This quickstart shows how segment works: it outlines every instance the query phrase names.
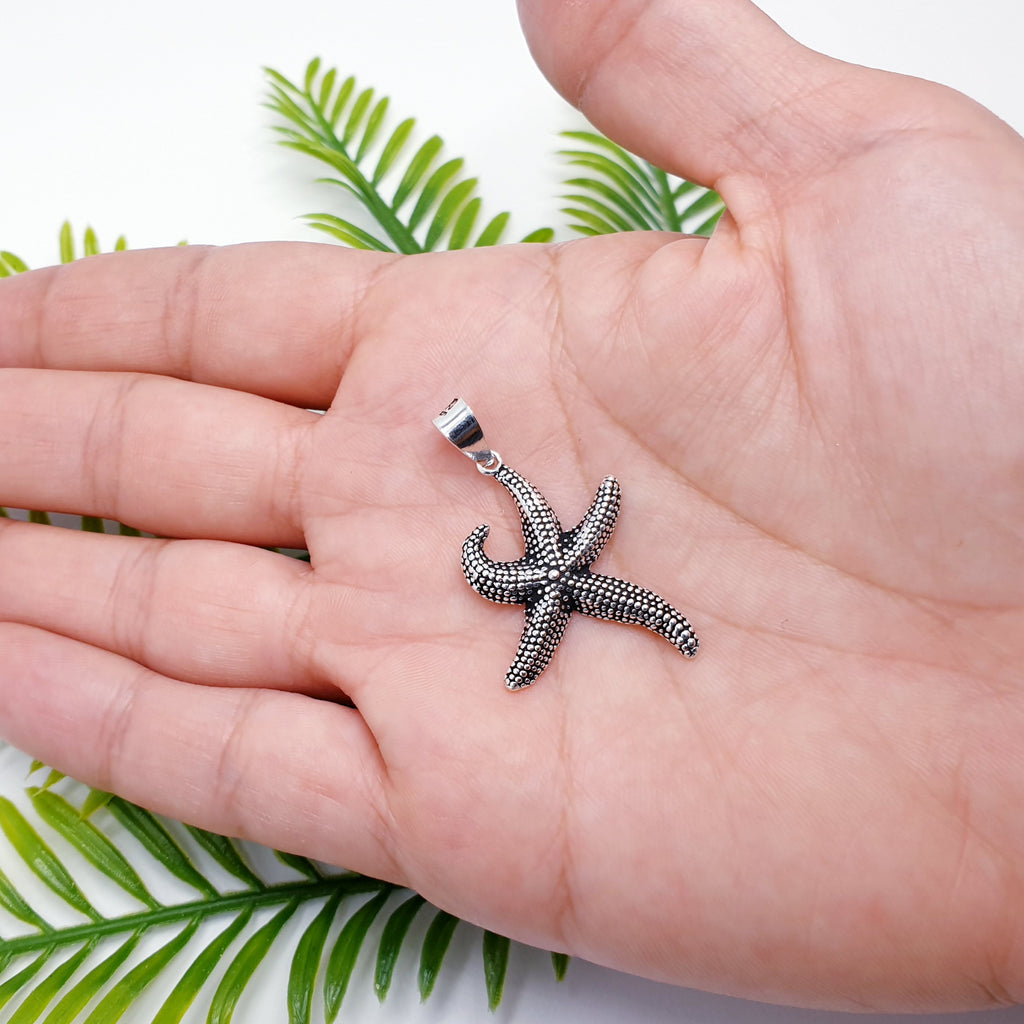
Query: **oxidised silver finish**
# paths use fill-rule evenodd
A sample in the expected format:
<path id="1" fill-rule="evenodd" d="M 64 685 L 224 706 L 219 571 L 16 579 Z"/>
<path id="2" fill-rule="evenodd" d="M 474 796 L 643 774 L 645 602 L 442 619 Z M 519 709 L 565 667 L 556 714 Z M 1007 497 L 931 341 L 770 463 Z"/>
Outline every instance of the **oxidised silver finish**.
<path id="1" fill-rule="evenodd" d="M 482 524 L 465 541 L 461 563 L 468 582 L 481 596 L 498 603 L 526 605 L 526 620 L 518 651 L 504 681 L 511 691 L 530 686 L 549 664 L 573 611 L 608 620 L 641 625 L 669 640 L 683 655 L 693 658 L 700 644 L 687 618 L 655 593 L 628 582 L 589 571 L 614 531 L 621 503 L 621 488 L 614 476 L 604 478 L 587 513 L 576 527 L 565 533 L 551 507 L 536 488 L 482 445 L 483 434 L 467 403 L 458 399 L 434 422 L 447 438 L 465 450 L 452 436 L 462 437 L 479 431 L 479 440 L 471 443 L 495 459 L 493 464 L 471 455 L 481 471 L 492 476 L 510 493 L 520 513 L 525 549 L 524 557 L 510 562 L 493 561 L 484 554 L 483 545 L 491 527 Z"/>

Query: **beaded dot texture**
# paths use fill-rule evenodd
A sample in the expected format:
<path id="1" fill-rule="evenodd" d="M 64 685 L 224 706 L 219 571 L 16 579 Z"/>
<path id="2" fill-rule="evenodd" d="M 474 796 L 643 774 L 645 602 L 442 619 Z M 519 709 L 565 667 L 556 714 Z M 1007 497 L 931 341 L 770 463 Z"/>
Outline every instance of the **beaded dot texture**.
<path id="1" fill-rule="evenodd" d="M 495 472 L 489 474 L 511 494 L 520 513 L 525 546 L 524 557 L 514 561 L 492 561 L 482 551 L 490 528 L 484 524 L 473 531 L 463 546 L 462 564 L 467 581 L 478 594 L 496 603 L 526 605 L 526 620 L 519 647 L 505 680 L 508 690 L 518 690 L 530 686 L 547 667 L 563 635 L 572 612 L 577 611 L 600 619 L 641 625 L 667 639 L 685 656 L 695 657 L 700 644 L 688 620 L 656 593 L 623 580 L 590 572 L 592 566 L 614 531 L 621 503 L 621 488 L 615 477 L 604 478 L 587 513 L 576 527 L 565 533 L 547 501 L 531 483 L 503 463 Z"/>

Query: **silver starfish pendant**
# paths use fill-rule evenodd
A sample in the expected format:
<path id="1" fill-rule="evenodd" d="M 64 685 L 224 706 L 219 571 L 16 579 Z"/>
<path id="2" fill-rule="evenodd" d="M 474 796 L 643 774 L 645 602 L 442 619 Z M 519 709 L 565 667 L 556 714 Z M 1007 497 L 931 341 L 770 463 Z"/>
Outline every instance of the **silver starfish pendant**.
<path id="1" fill-rule="evenodd" d="M 500 456 L 486 445 L 480 425 L 468 405 L 457 398 L 433 421 L 442 434 L 475 462 L 479 471 L 500 483 L 514 499 L 520 514 L 525 548 L 523 557 L 514 561 L 493 561 L 482 551 L 490 526 L 482 525 L 472 532 L 463 545 L 462 566 L 467 580 L 476 593 L 496 603 L 525 605 L 526 619 L 519 647 L 504 683 L 510 691 L 529 687 L 549 664 L 574 611 L 607 620 L 638 624 L 666 638 L 686 657 L 694 658 L 700 645 L 693 628 L 683 614 L 654 592 L 617 578 L 591 572 L 591 567 L 607 543 L 615 527 L 621 503 L 621 488 L 614 476 L 604 478 L 589 509 L 577 526 L 566 532 L 543 495 L 521 475 L 504 464 Z"/>

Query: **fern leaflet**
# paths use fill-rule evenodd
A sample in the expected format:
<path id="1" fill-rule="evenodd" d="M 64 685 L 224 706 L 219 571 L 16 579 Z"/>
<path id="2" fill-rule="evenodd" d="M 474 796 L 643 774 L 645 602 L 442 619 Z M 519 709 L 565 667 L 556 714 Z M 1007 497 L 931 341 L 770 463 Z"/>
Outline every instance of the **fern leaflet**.
<path id="1" fill-rule="evenodd" d="M 333 175 L 319 180 L 341 187 L 357 199 L 379 228 L 379 235 L 335 213 L 311 213 L 306 219 L 310 226 L 351 247 L 371 250 L 411 254 L 434 250 L 446 241 L 449 249 L 498 244 L 511 215 L 500 212 L 479 229 L 482 200 L 474 194 L 478 179 L 461 177 L 464 162 L 457 158 L 438 163 L 444 141 L 434 134 L 408 155 L 416 120 L 406 117 L 385 136 L 384 128 L 390 103 L 389 97 L 378 98 L 373 87 L 359 89 L 353 76 L 341 80 L 335 67 L 322 72 L 319 57 L 308 64 L 300 86 L 272 68 L 265 69 L 269 85 L 267 105 L 288 123 L 277 127 L 282 144 L 313 157 L 331 168 Z M 551 241 L 553 230 L 545 228 L 530 233 L 522 241 Z M 386 179 L 398 179 L 389 200 L 382 191 Z"/>
<path id="2" fill-rule="evenodd" d="M 561 154 L 571 166 L 581 168 L 585 175 L 568 178 L 564 185 L 573 190 L 561 197 L 571 204 L 561 210 L 571 218 L 570 227 L 578 233 L 587 236 L 633 230 L 660 230 L 709 236 L 726 208 L 716 192 L 678 178 L 631 154 L 610 140 L 592 131 L 566 131 L 562 137 L 581 144 L 581 148 L 564 149 Z"/>

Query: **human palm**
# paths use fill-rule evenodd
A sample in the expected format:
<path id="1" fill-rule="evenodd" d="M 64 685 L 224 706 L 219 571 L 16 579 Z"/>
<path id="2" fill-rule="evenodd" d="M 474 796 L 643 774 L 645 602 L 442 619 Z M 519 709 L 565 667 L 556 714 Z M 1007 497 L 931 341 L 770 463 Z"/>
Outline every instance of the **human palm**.
<path id="1" fill-rule="evenodd" d="M 0 503 L 111 516 L 174 541 L 87 535 L 4 521 L 0 596 L 3 732 L 47 762 L 165 813 L 412 885 L 443 907 L 514 936 L 657 978 L 767 998 L 830 1006 L 951 1007 L 1013 998 L 1024 977 L 1020 953 L 1024 692 L 1024 358 L 1021 353 L 1024 142 L 989 114 L 941 88 L 839 65 L 800 49 L 746 3 L 577 6 L 524 2 L 523 20 L 542 66 L 601 128 L 666 167 L 717 186 L 731 209 L 710 241 L 648 233 L 406 259 L 293 244 L 119 254 L 5 281 L 0 289 Z M 501 685 L 522 625 L 522 611 L 483 602 L 462 579 L 458 546 L 477 524 L 490 522 L 489 555 L 513 559 L 521 542 L 514 505 L 433 432 L 429 420 L 457 393 L 472 403 L 496 449 L 543 491 L 567 527 L 577 522 L 600 478 L 614 472 L 624 488 L 620 524 L 595 569 L 654 588 L 692 619 L 703 646 L 694 663 L 647 631 L 575 615 L 549 669 L 531 690 L 512 696 Z M 308 546 L 310 566 L 259 547 Z"/>

